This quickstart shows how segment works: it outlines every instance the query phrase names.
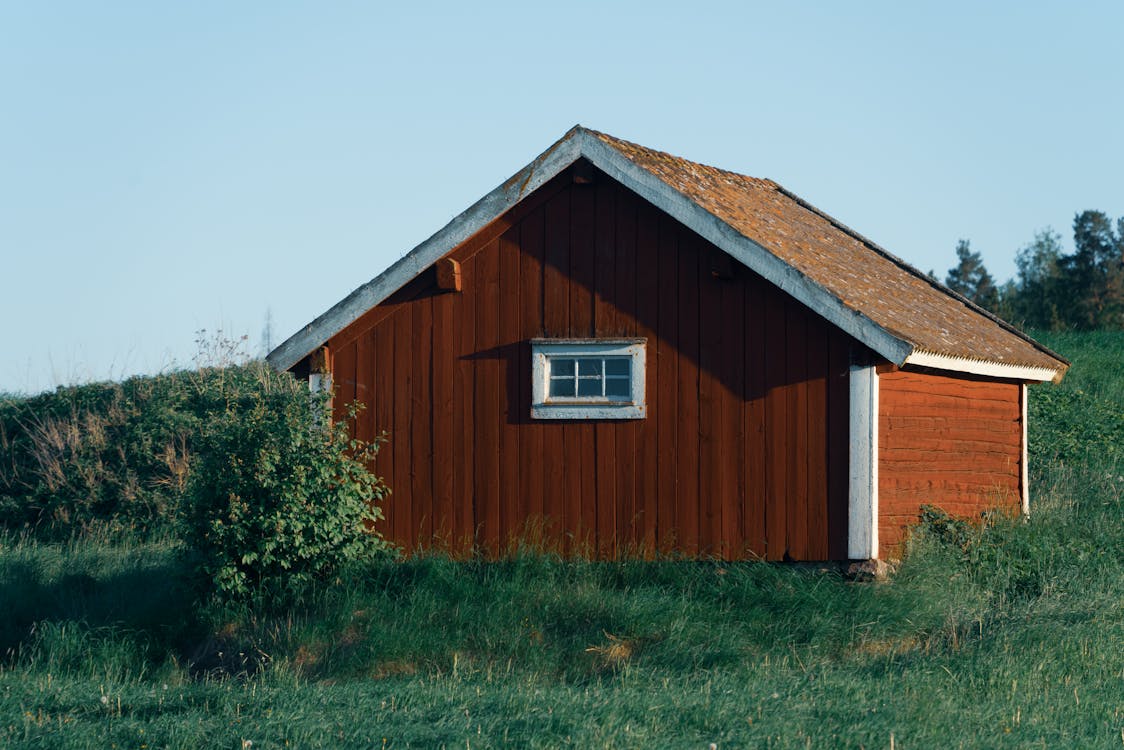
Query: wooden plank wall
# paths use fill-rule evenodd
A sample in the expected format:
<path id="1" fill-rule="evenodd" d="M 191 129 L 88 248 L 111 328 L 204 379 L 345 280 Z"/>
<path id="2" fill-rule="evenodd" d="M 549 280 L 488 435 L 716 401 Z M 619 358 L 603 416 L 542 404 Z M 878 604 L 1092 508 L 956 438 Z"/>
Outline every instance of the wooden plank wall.
<path id="1" fill-rule="evenodd" d="M 1020 482 L 1021 430 L 1020 384 L 1016 382 L 988 380 L 971 376 L 900 370 L 892 370 L 879 374 L 880 406 L 879 431 L 879 544 L 881 556 L 897 556 L 909 525 L 917 521 L 921 505 L 928 504 L 965 518 L 978 518 L 981 511 L 997 508 L 1016 512 L 1021 506 Z"/>
<path id="2" fill-rule="evenodd" d="M 848 377 L 852 340 L 670 218 L 600 173 L 592 184 L 579 184 L 566 172 L 449 254 L 461 264 L 463 292 L 439 292 L 432 273 L 424 274 L 329 342 L 339 405 L 356 396 L 369 404 L 356 429 L 366 439 L 384 431 L 391 437 L 374 466 L 392 488 L 382 532 L 408 550 L 437 545 L 465 555 L 475 546 L 500 556 L 521 540 L 565 553 L 600 556 L 665 553 L 722 557 L 815 560 L 846 557 Z M 646 420 L 536 422 L 530 419 L 530 338 L 641 336 L 647 338 Z"/>

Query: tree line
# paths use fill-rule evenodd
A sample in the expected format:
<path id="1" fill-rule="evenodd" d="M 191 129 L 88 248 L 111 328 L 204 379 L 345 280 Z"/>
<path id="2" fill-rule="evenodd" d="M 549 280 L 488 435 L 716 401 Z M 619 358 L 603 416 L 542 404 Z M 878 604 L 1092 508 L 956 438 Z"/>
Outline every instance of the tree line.
<path id="1" fill-rule="evenodd" d="M 1089 210 L 1076 214 L 1073 225 L 1074 252 L 1066 254 L 1061 236 L 1051 228 L 1038 232 L 1030 243 L 1016 252 L 1016 277 L 999 285 L 987 270 L 979 253 L 972 250 L 968 240 L 961 238 L 956 247 L 957 264 L 947 272 L 944 283 L 959 294 L 1021 328 L 1055 330 L 1124 329 L 1124 216 L 1114 222 L 1105 212 Z"/>

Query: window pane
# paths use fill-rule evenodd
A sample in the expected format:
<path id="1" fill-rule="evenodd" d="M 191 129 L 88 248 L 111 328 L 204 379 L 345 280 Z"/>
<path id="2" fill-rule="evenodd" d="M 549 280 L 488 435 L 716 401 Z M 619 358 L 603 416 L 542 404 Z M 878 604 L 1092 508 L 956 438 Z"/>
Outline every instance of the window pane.
<path id="1" fill-rule="evenodd" d="M 555 397 L 573 397 L 575 394 L 575 381 L 572 379 L 560 379 L 552 378 L 550 382 L 550 396 Z"/>
<path id="2" fill-rule="evenodd" d="M 605 395 L 609 397 L 621 397 L 628 398 L 630 395 L 630 380 L 623 378 L 607 378 L 605 384 Z"/>
<path id="3" fill-rule="evenodd" d="M 578 361 L 578 372 L 579 376 L 601 376 L 601 360 L 591 359 L 582 359 Z"/>
<path id="4" fill-rule="evenodd" d="M 578 395 L 586 397 L 593 396 L 602 396 L 602 380 L 598 378 L 583 378 L 578 380 Z"/>
<path id="5" fill-rule="evenodd" d="M 550 360 L 550 371 L 552 376 L 573 376 L 575 369 L 575 364 L 576 360 L 572 358 L 552 358 Z"/>
<path id="6" fill-rule="evenodd" d="M 630 360 L 622 358 L 616 359 L 605 359 L 606 375 L 617 375 L 626 376 L 630 375 Z"/>
<path id="7" fill-rule="evenodd" d="M 531 341 L 532 371 L 537 379 L 531 385 L 532 396 L 531 415 L 535 420 L 642 419 L 646 417 L 644 361 L 646 345 L 640 340 L 607 338 L 603 339 L 535 339 Z"/>

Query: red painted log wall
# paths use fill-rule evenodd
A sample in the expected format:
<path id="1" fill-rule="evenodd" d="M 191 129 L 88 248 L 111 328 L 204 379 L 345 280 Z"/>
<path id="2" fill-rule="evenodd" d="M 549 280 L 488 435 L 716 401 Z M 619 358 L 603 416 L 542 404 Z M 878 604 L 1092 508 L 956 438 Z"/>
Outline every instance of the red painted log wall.
<path id="1" fill-rule="evenodd" d="M 968 518 L 978 518 L 981 511 L 998 507 L 1015 513 L 1021 505 L 1020 464 L 1022 453 L 1020 386 L 1019 382 L 990 380 L 972 376 L 896 370 L 879 374 L 879 545 L 881 557 L 898 555 L 909 525 L 917 521 L 922 504 L 935 505 L 950 513 Z"/>

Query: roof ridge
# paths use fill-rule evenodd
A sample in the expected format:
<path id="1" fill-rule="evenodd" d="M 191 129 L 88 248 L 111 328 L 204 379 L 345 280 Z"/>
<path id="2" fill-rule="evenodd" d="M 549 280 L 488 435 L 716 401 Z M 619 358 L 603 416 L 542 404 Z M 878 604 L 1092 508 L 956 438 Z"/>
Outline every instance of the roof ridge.
<path id="1" fill-rule="evenodd" d="M 614 135 L 581 126 L 575 126 L 596 137 L 603 139 L 608 139 L 651 154 L 669 158 L 680 162 L 714 171 L 718 173 L 756 182 L 779 187 L 776 182 L 769 178 L 749 175 L 702 162 L 692 160 L 672 153 L 642 145 Z"/>

